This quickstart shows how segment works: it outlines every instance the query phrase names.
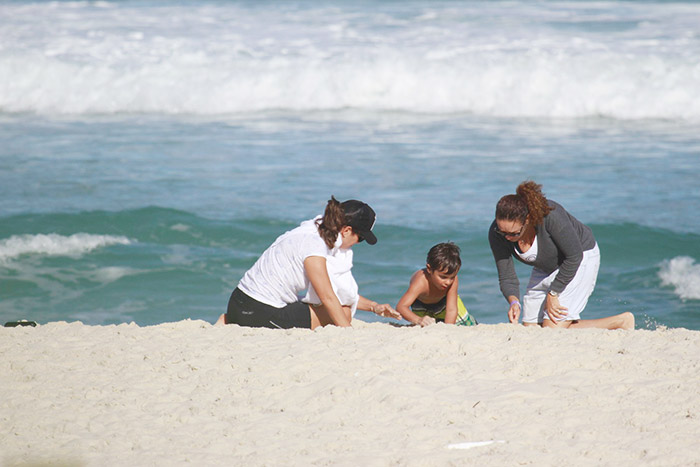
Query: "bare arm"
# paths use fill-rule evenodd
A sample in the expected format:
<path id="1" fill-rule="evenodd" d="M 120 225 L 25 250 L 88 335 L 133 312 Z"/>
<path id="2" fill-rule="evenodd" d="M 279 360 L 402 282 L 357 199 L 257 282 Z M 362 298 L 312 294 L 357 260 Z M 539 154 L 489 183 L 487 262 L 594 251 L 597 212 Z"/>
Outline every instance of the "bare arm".
<path id="1" fill-rule="evenodd" d="M 458 277 L 455 277 L 454 282 L 450 286 L 447 292 L 446 297 L 446 307 L 445 324 L 455 324 L 457 319 L 458 311 L 457 307 L 458 285 Z"/>
<path id="2" fill-rule="evenodd" d="M 397 319 L 401 319 L 401 315 L 388 304 L 380 304 L 372 300 L 366 298 L 360 295 L 358 303 L 358 308 L 362 310 L 370 311 L 380 316 L 389 317 Z"/>
<path id="3" fill-rule="evenodd" d="M 400 299 L 396 307 L 397 310 L 403 318 L 412 323 L 424 326 L 435 323 L 435 320 L 431 317 L 426 316 L 422 317 L 412 312 L 410 307 L 420 295 L 420 294 L 427 293 L 429 287 L 425 279 L 422 270 L 415 273 L 412 277 L 408 289 Z"/>
<path id="4" fill-rule="evenodd" d="M 318 296 L 322 304 L 326 309 L 333 324 L 343 327 L 347 327 L 351 325 L 333 289 L 328 275 L 325 257 L 317 256 L 309 256 L 304 261 L 304 265 L 306 273 Z"/>

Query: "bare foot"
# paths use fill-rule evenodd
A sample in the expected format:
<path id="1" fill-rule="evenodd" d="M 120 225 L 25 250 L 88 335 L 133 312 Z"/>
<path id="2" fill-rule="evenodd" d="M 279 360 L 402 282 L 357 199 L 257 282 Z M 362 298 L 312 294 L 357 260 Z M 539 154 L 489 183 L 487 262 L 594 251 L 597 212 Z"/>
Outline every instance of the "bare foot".
<path id="1" fill-rule="evenodd" d="M 619 328 L 621 329 L 628 330 L 634 330 L 635 326 L 635 319 L 634 315 L 630 312 L 625 312 L 619 315 L 622 321 L 622 323 Z"/>
<path id="2" fill-rule="evenodd" d="M 221 314 L 220 316 L 214 325 L 217 326 L 221 326 L 226 324 L 225 319 L 225 314 Z"/>

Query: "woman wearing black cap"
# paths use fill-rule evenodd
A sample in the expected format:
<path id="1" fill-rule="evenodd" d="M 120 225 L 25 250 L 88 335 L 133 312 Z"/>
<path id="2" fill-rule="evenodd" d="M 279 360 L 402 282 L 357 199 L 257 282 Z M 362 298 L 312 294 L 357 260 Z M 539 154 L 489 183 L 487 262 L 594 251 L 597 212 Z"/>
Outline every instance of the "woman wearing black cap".
<path id="1" fill-rule="evenodd" d="M 278 328 L 314 328 L 328 324 L 350 327 L 352 307 L 375 312 L 381 316 L 401 317 L 389 304 L 379 304 L 356 294 L 354 304 L 341 303 L 335 290 L 329 273 L 328 260 L 333 260 L 333 264 L 352 264 L 352 246 L 364 240 L 373 245 L 377 240 L 372 230 L 376 216 L 371 207 L 361 201 L 349 200 L 341 203 L 333 197 L 328 202 L 323 216 L 304 222 L 298 227 L 278 237 L 245 274 L 230 297 L 227 312 L 217 323 L 236 324 L 243 326 Z M 308 289 L 313 290 L 317 304 L 301 302 L 297 294 Z"/>

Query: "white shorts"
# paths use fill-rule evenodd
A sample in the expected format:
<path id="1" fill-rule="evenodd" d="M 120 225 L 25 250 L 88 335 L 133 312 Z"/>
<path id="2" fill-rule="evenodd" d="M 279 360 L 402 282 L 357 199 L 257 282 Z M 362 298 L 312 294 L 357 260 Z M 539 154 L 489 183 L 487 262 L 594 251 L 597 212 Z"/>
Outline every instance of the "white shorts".
<path id="1" fill-rule="evenodd" d="M 559 301 L 562 306 L 568 308 L 566 317 L 562 320 L 574 321 L 580 319 L 580 315 L 584 309 L 595 287 L 600 263 L 600 251 L 596 243 L 595 248 L 583 252 L 583 258 L 574 277 L 559 296 Z M 559 268 L 550 274 L 534 267 L 532 272 L 525 296 L 523 298 L 523 323 L 542 323 L 544 319 L 550 319 L 544 308 L 546 297 L 554 280 L 558 274 Z"/>

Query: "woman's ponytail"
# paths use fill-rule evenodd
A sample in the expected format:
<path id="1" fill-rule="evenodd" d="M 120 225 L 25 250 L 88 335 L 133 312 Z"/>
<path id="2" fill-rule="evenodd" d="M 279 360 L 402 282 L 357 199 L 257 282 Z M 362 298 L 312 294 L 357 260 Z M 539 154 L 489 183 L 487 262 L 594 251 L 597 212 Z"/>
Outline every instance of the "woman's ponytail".
<path id="1" fill-rule="evenodd" d="M 338 201 L 332 196 L 326 206 L 324 214 L 318 225 L 318 230 L 321 237 L 330 250 L 334 247 L 337 237 L 341 230 L 346 224 L 345 214 L 340 202 Z"/>
<path id="2" fill-rule="evenodd" d="M 547 214 L 552 210 L 546 198 L 541 191 L 541 186 L 533 181 L 527 181 L 522 183 L 518 186 L 514 195 L 506 195 L 499 200 L 496 210 L 496 219 L 525 222 L 529 214 L 529 220 L 531 225 L 539 225 Z"/>
<path id="3" fill-rule="evenodd" d="M 552 209 L 549 205 L 547 199 L 541 191 L 542 186 L 532 181 L 527 181 L 520 184 L 516 190 L 516 194 L 525 200 L 529 213 L 531 225 L 539 225 L 543 220 L 546 215 L 550 213 Z"/>

